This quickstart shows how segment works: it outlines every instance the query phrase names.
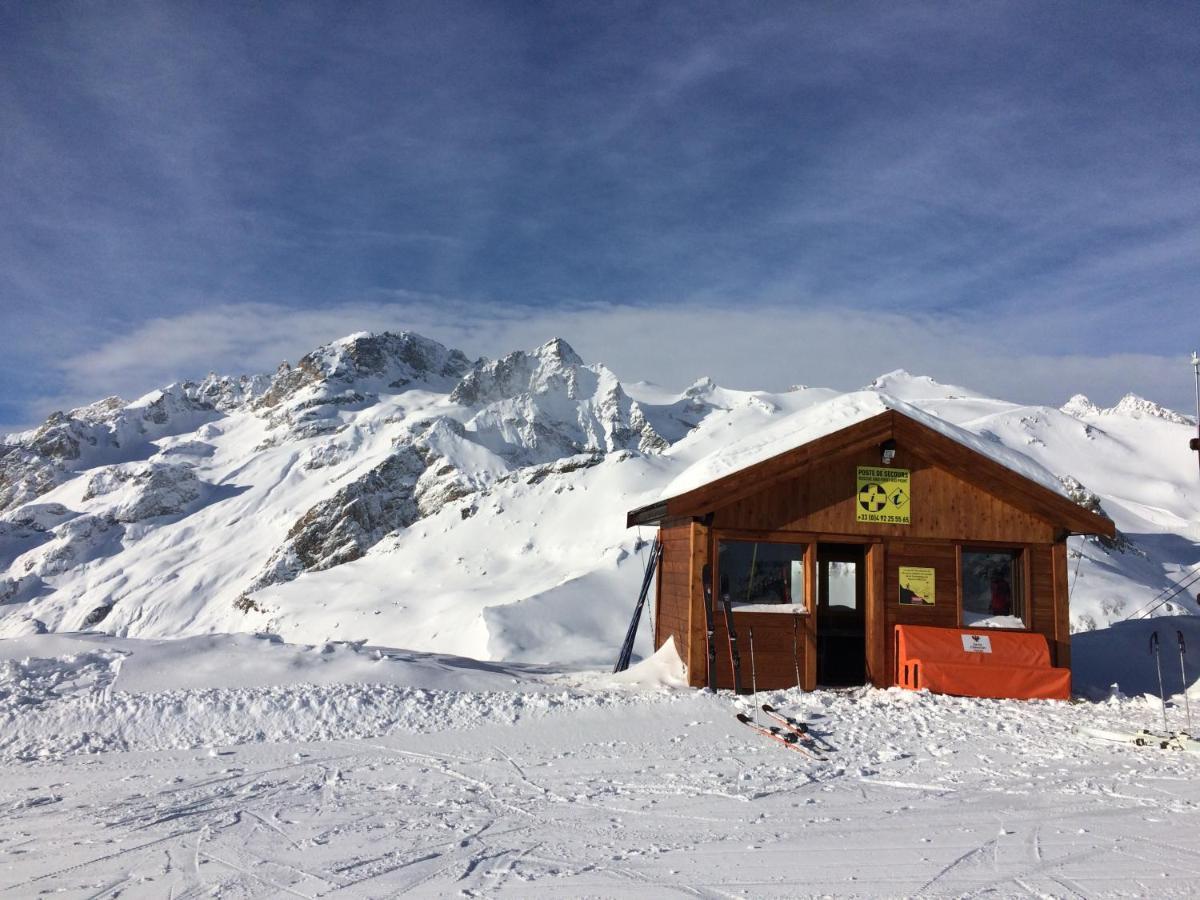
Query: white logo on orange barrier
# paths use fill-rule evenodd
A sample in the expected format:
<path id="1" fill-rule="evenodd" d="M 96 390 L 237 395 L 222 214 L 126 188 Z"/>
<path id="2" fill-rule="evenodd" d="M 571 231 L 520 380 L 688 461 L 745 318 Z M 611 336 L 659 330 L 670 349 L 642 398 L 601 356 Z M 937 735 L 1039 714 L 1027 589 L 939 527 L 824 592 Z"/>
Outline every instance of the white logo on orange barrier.
<path id="1" fill-rule="evenodd" d="M 961 635 L 964 652 L 981 653 L 986 653 L 990 654 L 992 650 L 989 636 L 970 634 Z"/>

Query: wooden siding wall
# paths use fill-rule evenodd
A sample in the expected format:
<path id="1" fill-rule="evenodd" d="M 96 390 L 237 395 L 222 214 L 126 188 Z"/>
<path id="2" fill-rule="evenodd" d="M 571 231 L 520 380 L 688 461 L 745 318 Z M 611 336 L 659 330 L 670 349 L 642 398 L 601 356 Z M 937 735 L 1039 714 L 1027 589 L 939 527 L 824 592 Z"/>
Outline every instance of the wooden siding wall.
<path id="1" fill-rule="evenodd" d="M 1049 544 L 1055 539 L 1051 526 L 926 461 L 912 451 L 901 450 L 893 466 L 911 470 L 912 521 L 908 526 L 856 522 L 856 466 L 879 466 L 879 454 L 874 448 L 811 468 L 803 476 L 779 482 L 758 493 L 715 511 L 714 528 L 814 532 L 831 535 L 877 536 L 881 538 L 950 540 Z"/>
<path id="2" fill-rule="evenodd" d="M 662 527 L 659 532 L 663 545 L 663 553 L 657 578 L 655 621 L 655 649 L 660 648 L 671 636 L 675 637 L 677 648 L 686 661 L 689 622 L 691 543 L 691 522 L 685 522 L 678 525 Z"/>
<path id="3" fill-rule="evenodd" d="M 750 647 L 750 629 L 754 631 L 754 665 L 758 690 L 768 690 L 790 688 L 796 685 L 796 663 L 793 656 L 792 620 L 797 617 L 791 614 L 766 612 L 752 613 L 741 613 L 734 611 L 734 623 L 738 638 L 743 688 L 750 691 L 752 671 Z M 714 639 L 717 647 L 717 684 L 720 689 L 733 689 L 732 667 L 727 632 L 722 612 L 718 611 L 716 615 Z M 806 663 L 805 629 L 807 625 L 807 617 L 799 617 L 796 653 L 803 682 Z"/>
<path id="4" fill-rule="evenodd" d="M 1029 602 L 1027 623 L 1033 631 L 1043 634 L 1049 643 L 1052 662 L 1056 665 L 1069 666 L 1069 637 L 1066 656 L 1067 662 L 1059 662 L 1059 626 L 1054 574 L 1053 547 L 1043 545 L 1028 548 L 1030 587 L 1031 597 Z"/>
<path id="5" fill-rule="evenodd" d="M 710 562 L 711 530 L 701 523 L 693 522 L 691 526 L 691 545 L 692 575 L 689 604 L 690 620 L 690 638 L 686 652 L 680 647 L 688 667 L 689 683 L 696 686 L 706 685 L 708 679 L 707 630 L 704 610 L 703 569 Z"/>

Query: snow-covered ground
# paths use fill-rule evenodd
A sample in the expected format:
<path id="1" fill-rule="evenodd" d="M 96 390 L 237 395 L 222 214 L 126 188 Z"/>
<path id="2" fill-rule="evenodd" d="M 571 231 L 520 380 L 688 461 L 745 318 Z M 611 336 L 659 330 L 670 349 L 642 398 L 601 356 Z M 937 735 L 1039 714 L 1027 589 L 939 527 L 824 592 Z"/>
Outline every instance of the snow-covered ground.
<path id="1" fill-rule="evenodd" d="M 1091 742 L 1071 732 L 1077 724 L 1122 729 L 1160 723 L 1158 698 L 1116 696 L 1084 703 L 989 701 L 870 689 L 760 694 L 762 699 L 804 718 L 829 749 L 818 759 L 785 748 L 736 722 L 734 697 L 679 689 L 678 660 L 667 650 L 623 675 L 501 664 L 351 645 L 299 646 L 246 636 L 213 636 L 176 642 L 117 639 L 101 635 L 44 635 L 0 642 L 0 761 L 0 890 L 3 896 L 131 897 L 422 896 L 538 897 L 753 896 L 1195 896 L 1200 890 L 1200 756 Z M 1132 652 L 1142 633 L 1119 636 L 1123 644 L 1084 652 Z M 1183 726 L 1182 696 L 1169 709 L 1172 727 Z M 1194 620 L 1158 620 L 1163 636 Z M 1146 655 L 1129 672 L 1153 669 Z"/>

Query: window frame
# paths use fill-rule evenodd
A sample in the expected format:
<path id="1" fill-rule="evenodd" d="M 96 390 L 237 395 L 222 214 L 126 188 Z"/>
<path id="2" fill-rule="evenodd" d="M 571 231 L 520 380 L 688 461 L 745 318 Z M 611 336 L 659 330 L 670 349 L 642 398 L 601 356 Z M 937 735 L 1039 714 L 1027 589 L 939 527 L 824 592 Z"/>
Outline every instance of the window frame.
<path id="1" fill-rule="evenodd" d="M 966 630 L 980 630 L 1030 632 L 1034 630 L 1031 566 L 1031 545 L 1001 542 L 972 541 L 956 544 L 956 592 L 958 628 Z M 1019 578 L 1021 594 L 1021 616 L 1015 616 L 1023 622 L 1022 626 L 968 625 L 964 620 L 964 554 L 969 553 L 997 554 L 1006 552 L 1014 555 L 1013 566 L 1016 576 L 1014 582 Z"/>
<path id="2" fill-rule="evenodd" d="M 767 610 L 759 609 L 766 604 L 731 603 L 731 611 L 738 612 L 810 616 L 813 612 L 815 585 L 816 541 L 811 535 L 775 532 L 766 533 L 731 529 L 713 529 L 711 551 L 713 584 L 712 597 L 715 612 L 723 608 L 720 593 L 721 576 L 720 559 L 720 545 L 722 541 L 735 542 L 802 546 L 804 550 L 802 558 L 804 566 L 803 581 L 804 605 L 790 604 L 773 604 L 778 609 Z"/>

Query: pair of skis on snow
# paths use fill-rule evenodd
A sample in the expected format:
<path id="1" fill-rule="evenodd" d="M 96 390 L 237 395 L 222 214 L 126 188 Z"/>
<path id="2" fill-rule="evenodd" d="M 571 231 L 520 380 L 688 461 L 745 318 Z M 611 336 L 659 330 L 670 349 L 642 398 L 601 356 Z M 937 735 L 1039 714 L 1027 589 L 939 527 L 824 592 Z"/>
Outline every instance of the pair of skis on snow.
<path id="1" fill-rule="evenodd" d="M 816 759 L 823 759 L 822 752 L 832 749 L 827 742 L 815 736 L 810 730 L 808 724 L 785 714 L 769 704 L 762 704 L 760 708 L 773 724 L 761 724 L 745 713 L 740 712 L 736 714 L 737 720 L 757 732 L 782 744 L 791 749 Z"/>
<path id="2" fill-rule="evenodd" d="M 1074 731 L 1079 735 L 1095 740 L 1141 747 L 1147 747 L 1196 753 L 1200 753 L 1200 741 L 1184 732 L 1177 732 L 1162 734 L 1143 729 L 1135 732 L 1121 732 L 1083 726 L 1077 726 Z"/>
<path id="3" fill-rule="evenodd" d="M 1171 731 L 1168 724 L 1166 699 L 1163 678 L 1159 636 L 1157 630 L 1151 633 L 1149 645 L 1150 654 L 1155 658 L 1163 720 L 1163 733 L 1157 733 L 1146 729 L 1130 732 L 1120 732 L 1082 726 L 1075 728 L 1076 733 L 1093 739 L 1137 746 L 1200 753 L 1200 741 L 1193 730 L 1188 695 L 1188 683 L 1186 673 L 1186 644 L 1181 630 L 1176 630 L 1187 727 L 1185 731 Z"/>

